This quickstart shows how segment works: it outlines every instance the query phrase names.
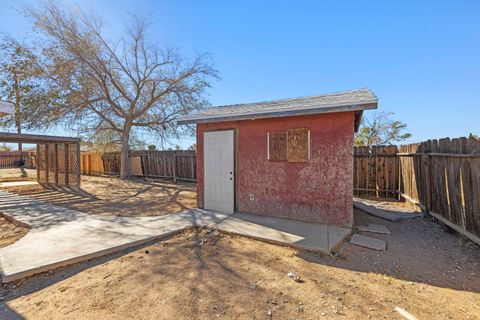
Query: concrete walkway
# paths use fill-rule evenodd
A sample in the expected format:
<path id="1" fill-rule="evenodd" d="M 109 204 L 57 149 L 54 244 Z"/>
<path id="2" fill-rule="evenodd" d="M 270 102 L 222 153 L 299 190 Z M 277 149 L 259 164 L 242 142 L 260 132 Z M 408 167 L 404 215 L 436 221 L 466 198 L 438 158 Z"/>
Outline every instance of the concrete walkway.
<path id="1" fill-rule="evenodd" d="M 220 230 L 279 244 L 321 252 L 328 252 L 350 234 L 350 229 L 301 222 L 290 220 L 240 214 L 229 215 L 200 209 L 191 209 L 178 214 L 171 214 L 155 217 L 107 217 L 90 215 L 50 204 L 28 197 L 0 191 L 0 213 L 12 221 L 32 228 L 27 235 L 11 245 L 0 249 L 0 264 L 3 271 L 2 282 L 8 282 L 63 266 L 97 257 L 166 237 L 190 227 L 214 227 Z"/>

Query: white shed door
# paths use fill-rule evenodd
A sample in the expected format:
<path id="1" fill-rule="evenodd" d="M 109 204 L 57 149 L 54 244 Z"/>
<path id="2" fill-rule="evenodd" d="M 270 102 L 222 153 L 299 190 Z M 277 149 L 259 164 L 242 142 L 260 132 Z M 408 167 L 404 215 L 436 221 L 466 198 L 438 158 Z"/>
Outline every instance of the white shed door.
<path id="1" fill-rule="evenodd" d="M 204 132 L 204 205 L 205 209 L 209 209 L 226 213 L 233 213 L 234 209 L 234 130 L 227 130 L 225 131 Z"/>

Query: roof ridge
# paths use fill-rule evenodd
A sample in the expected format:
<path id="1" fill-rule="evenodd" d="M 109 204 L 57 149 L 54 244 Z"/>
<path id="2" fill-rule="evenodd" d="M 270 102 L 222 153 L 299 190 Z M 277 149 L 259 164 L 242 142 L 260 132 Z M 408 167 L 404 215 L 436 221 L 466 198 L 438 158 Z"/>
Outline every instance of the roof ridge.
<path id="1" fill-rule="evenodd" d="M 210 108 L 217 108 L 232 107 L 248 105 L 252 105 L 265 104 L 270 103 L 285 102 L 303 99 L 310 99 L 314 98 L 331 96 L 343 94 L 347 94 L 352 92 L 356 92 L 364 90 L 368 90 L 375 98 L 377 98 L 375 94 L 368 87 L 364 87 L 364 88 L 353 89 L 349 90 L 333 92 L 331 93 L 321 94 L 302 96 L 291 98 L 285 98 L 270 100 L 251 102 L 232 104 L 213 106 Z"/>

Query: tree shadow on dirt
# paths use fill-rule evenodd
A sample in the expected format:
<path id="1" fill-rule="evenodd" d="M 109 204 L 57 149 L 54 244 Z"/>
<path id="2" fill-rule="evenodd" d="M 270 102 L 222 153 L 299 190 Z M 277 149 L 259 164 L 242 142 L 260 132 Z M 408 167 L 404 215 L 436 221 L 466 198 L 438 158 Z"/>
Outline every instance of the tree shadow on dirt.
<path id="1" fill-rule="evenodd" d="M 122 216 L 157 216 L 169 213 L 181 212 L 194 206 L 195 199 L 194 188 L 189 184 L 180 183 L 177 185 L 167 183 L 153 182 L 137 179 L 122 181 L 117 178 L 94 178 L 90 178 L 90 189 L 94 189 L 99 191 L 94 193 L 81 189 L 50 186 L 40 187 L 20 189 L 11 189 L 10 191 L 31 197 L 36 199 L 72 209 L 88 214 Z"/>

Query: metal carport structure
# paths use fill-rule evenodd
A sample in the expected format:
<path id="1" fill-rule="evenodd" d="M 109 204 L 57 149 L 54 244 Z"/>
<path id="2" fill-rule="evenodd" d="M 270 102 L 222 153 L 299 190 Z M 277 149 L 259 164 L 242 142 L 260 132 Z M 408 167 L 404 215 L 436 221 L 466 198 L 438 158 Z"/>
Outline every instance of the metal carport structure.
<path id="1" fill-rule="evenodd" d="M 0 132 L 0 142 L 33 144 L 37 145 L 36 157 L 37 177 L 38 182 L 45 185 L 49 185 L 67 187 L 80 187 L 80 138 L 57 136 Z"/>

